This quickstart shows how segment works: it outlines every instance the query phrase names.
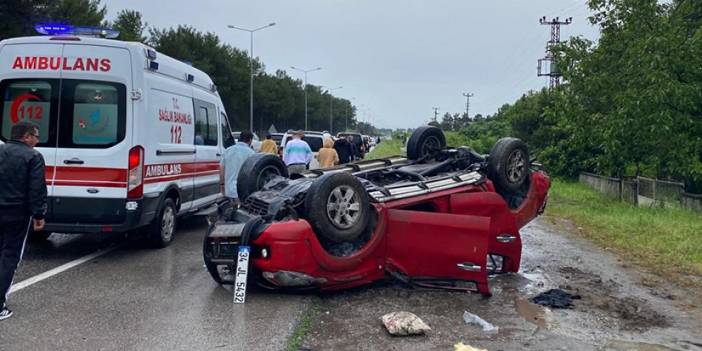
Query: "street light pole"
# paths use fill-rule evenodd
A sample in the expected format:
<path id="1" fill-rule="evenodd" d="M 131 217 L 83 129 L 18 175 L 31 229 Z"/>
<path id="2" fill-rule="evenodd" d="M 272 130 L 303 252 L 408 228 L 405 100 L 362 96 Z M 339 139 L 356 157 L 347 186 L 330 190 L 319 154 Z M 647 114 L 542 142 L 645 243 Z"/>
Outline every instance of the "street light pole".
<path id="1" fill-rule="evenodd" d="M 254 97 L 253 93 L 254 77 L 254 58 L 253 54 L 254 42 L 254 32 L 273 26 L 277 23 L 273 22 L 269 24 L 255 29 L 248 29 L 231 25 L 228 25 L 228 28 L 235 29 L 248 32 L 250 33 L 250 130 L 253 134 L 254 131 L 253 118 L 253 103 Z"/>
<path id="2" fill-rule="evenodd" d="M 329 118 L 330 126 L 329 132 L 332 133 L 333 129 L 333 97 L 330 93 L 335 90 L 341 89 L 344 87 L 342 86 L 338 86 L 340 87 L 328 88 L 327 91 L 329 98 L 330 114 Z"/>
<path id="3" fill-rule="evenodd" d="M 305 130 L 308 130 L 308 119 L 307 88 L 307 73 L 320 70 L 323 68 L 319 67 L 312 69 L 307 70 L 295 67 L 296 66 L 291 66 L 292 69 L 303 72 L 304 74 L 304 88 L 303 86 L 305 101 Z"/>

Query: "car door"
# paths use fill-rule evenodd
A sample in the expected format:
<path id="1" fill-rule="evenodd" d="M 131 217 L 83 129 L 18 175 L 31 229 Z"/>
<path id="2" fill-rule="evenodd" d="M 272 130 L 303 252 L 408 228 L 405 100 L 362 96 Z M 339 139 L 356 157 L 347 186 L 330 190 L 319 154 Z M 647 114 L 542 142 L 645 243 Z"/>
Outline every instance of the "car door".
<path id="1" fill-rule="evenodd" d="M 131 100 L 126 97 L 132 86 L 131 57 L 127 49 L 110 47 L 66 44 L 63 51 L 64 63 L 73 62 L 72 69 L 63 69 L 61 83 L 60 113 L 58 121 L 58 145 L 56 153 L 56 172 L 54 182 L 53 217 L 57 222 L 106 223 L 121 223 L 126 215 L 122 202 L 127 196 L 127 167 L 131 136 L 127 131 L 127 122 L 131 114 Z"/>
<path id="2" fill-rule="evenodd" d="M 62 57 L 63 44 L 54 43 L 50 44 L 25 44 L 8 44 L 2 47 L 0 54 L 0 120 L 1 129 L 0 141 L 6 141 L 10 139 L 10 131 L 12 126 L 22 121 L 29 121 L 39 126 L 39 142 L 35 149 L 41 153 L 46 163 L 45 173 L 48 196 L 53 196 L 53 184 L 56 161 L 57 125 L 60 90 L 60 79 L 61 71 L 57 64 Z M 48 216 L 51 216 L 51 206 L 49 206 Z"/>
<path id="3" fill-rule="evenodd" d="M 197 208 L 217 200 L 220 194 L 219 177 L 221 150 L 219 132 L 219 118 L 215 104 L 199 99 L 194 99 L 195 121 L 195 150 L 194 189 L 194 197 L 193 208 Z"/>
<path id="4" fill-rule="evenodd" d="M 415 281 L 429 284 L 450 281 L 473 281 L 481 294 L 488 295 L 486 259 L 487 255 L 488 237 L 490 230 L 490 218 L 478 216 L 460 215 L 414 210 L 389 209 L 388 214 L 387 240 L 388 244 L 387 257 L 388 269 L 402 274 Z"/>

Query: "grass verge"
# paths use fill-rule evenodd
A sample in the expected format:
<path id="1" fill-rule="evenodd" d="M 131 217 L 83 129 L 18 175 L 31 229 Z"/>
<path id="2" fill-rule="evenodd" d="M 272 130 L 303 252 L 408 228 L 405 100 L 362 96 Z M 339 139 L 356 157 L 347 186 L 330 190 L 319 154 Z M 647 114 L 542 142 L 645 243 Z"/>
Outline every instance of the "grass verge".
<path id="1" fill-rule="evenodd" d="M 373 149 L 364 159 L 375 159 L 392 156 L 398 155 L 402 155 L 401 147 L 403 146 L 401 141 L 393 139 L 391 140 L 384 140 L 375 147 Z"/>
<path id="2" fill-rule="evenodd" d="M 298 351 L 302 345 L 306 336 L 309 332 L 311 328 L 313 322 L 319 312 L 319 303 L 315 300 L 310 307 L 303 315 L 292 334 L 287 342 L 286 349 L 288 351 Z"/>
<path id="3" fill-rule="evenodd" d="M 570 220 L 577 229 L 577 232 L 603 247 L 612 250 L 631 263 L 641 265 L 654 272 L 663 275 L 669 275 L 678 282 L 688 285 L 702 286 L 702 215 L 689 210 L 678 208 L 658 208 L 636 207 L 606 196 L 579 183 L 555 179 L 549 194 L 549 202 L 545 216 L 557 225 L 559 217 Z"/>

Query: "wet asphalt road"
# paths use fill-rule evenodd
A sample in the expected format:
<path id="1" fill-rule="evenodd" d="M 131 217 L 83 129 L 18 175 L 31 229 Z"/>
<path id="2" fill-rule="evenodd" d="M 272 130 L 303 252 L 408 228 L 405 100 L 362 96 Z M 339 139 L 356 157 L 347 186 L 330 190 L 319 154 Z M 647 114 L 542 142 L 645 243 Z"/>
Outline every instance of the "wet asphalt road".
<path id="1" fill-rule="evenodd" d="M 148 249 L 120 235 L 97 236 L 52 234 L 47 244 L 30 244 L 15 279 L 17 283 L 101 249 L 117 247 L 111 252 L 11 294 L 8 303 L 15 313 L 10 319 L 0 322 L 0 350 L 259 350 L 282 350 L 301 316 L 308 308 L 312 297 L 274 294 L 257 291 L 249 293 L 246 305 L 233 305 L 231 291 L 215 284 L 203 266 L 201 245 L 206 225 L 202 219 L 193 218 L 183 221 L 173 244 L 165 249 Z"/>

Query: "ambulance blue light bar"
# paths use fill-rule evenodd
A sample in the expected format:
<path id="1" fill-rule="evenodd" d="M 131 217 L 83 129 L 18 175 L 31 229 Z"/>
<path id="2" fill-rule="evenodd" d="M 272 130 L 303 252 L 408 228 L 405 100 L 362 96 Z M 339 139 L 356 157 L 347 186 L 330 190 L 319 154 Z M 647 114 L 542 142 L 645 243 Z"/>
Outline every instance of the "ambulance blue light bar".
<path id="1" fill-rule="evenodd" d="M 45 35 L 68 35 L 85 36 L 105 38 L 115 38 L 119 36 L 119 31 L 113 29 L 96 27 L 82 26 L 74 26 L 65 24 L 45 23 L 35 25 L 35 30 L 39 33 Z"/>

